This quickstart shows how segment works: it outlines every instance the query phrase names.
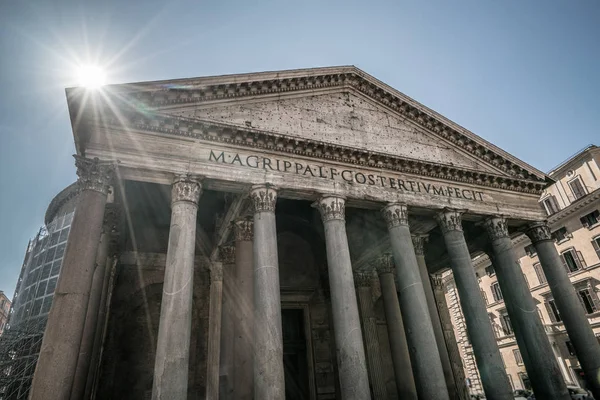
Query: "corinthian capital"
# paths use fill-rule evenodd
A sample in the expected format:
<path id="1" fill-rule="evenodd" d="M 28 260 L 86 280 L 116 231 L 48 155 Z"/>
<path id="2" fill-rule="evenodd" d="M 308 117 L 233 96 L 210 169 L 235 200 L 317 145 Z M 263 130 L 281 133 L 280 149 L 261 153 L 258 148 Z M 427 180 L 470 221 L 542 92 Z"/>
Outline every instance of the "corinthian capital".
<path id="1" fill-rule="evenodd" d="M 552 240 L 551 232 L 546 222 L 544 221 L 537 222 L 531 223 L 525 233 L 530 239 L 533 244 L 535 244 L 539 242 L 548 240 Z"/>
<path id="2" fill-rule="evenodd" d="M 313 203 L 313 207 L 317 208 L 320 212 L 323 222 L 334 220 L 345 220 L 345 198 L 339 196 L 327 195 L 322 197 L 317 201 Z"/>
<path id="3" fill-rule="evenodd" d="M 241 219 L 234 222 L 234 235 L 236 241 L 253 241 L 253 221 L 249 219 Z"/>
<path id="4" fill-rule="evenodd" d="M 373 279 L 373 274 L 372 276 L 371 271 L 358 271 L 354 272 L 354 283 L 356 288 L 358 288 L 371 287 Z"/>
<path id="5" fill-rule="evenodd" d="M 196 205 L 198 204 L 199 199 L 202 189 L 201 182 L 200 184 L 199 180 L 188 175 L 178 175 L 175 179 L 172 185 L 172 203 L 183 201 L 190 202 Z"/>
<path id="6" fill-rule="evenodd" d="M 233 264 L 235 261 L 235 246 L 220 246 L 219 248 L 218 257 L 220 261 L 224 264 Z"/>
<path id="7" fill-rule="evenodd" d="M 374 260 L 374 266 L 376 270 L 379 275 L 386 273 L 393 273 L 395 268 L 393 257 L 390 253 L 386 253 Z"/>
<path id="8" fill-rule="evenodd" d="M 97 158 L 91 159 L 75 155 L 75 163 L 77 170 L 78 180 L 78 184 L 81 190 L 91 190 L 99 192 L 106 195 L 111 184 L 114 174 L 114 164 L 111 162 L 102 162 Z"/>
<path id="9" fill-rule="evenodd" d="M 462 210 L 446 209 L 436 214 L 435 218 L 443 233 L 447 233 L 453 231 L 463 231 L 461 220 L 461 215 L 465 212 Z"/>
<path id="10" fill-rule="evenodd" d="M 408 226 L 408 214 L 407 205 L 402 203 L 391 203 L 383 208 L 382 213 L 387 223 L 388 228 L 390 229 L 397 226 Z"/>
<path id="11" fill-rule="evenodd" d="M 413 245 L 415 252 L 416 255 L 424 255 L 424 245 L 427 243 L 428 239 L 428 235 L 413 235 L 411 236 L 413 244 Z"/>
<path id="12" fill-rule="evenodd" d="M 254 213 L 263 212 L 275 212 L 275 208 L 277 199 L 277 190 L 273 187 L 267 184 L 261 185 L 254 185 L 251 190 L 250 194 L 250 198 L 252 202 L 254 209 Z"/>
<path id="13" fill-rule="evenodd" d="M 491 240 L 495 240 L 501 238 L 509 238 L 509 236 L 506 219 L 500 216 L 493 216 L 495 217 L 490 217 L 485 220 L 484 223 L 487 233 Z"/>

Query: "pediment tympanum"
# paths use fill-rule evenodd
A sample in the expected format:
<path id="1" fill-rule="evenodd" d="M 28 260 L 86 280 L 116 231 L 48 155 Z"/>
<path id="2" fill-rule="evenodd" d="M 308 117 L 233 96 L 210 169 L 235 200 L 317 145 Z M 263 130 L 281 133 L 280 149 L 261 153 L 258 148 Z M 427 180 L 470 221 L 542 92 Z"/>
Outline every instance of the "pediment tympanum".
<path id="1" fill-rule="evenodd" d="M 504 175 L 503 171 L 479 160 L 441 138 L 413 124 L 393 111 L 388 110 L 366 97 L 348 91 L 288 98 L 246 101 L 241 101 L 228 105 L 220 105 L 168 110 L 169 114 L 219 123 L 224 123 L 242 128 L 248 127 L 260 130 L 340 145 L 376 153 L 388 154 L 413 160 L 417 160 Z"/>

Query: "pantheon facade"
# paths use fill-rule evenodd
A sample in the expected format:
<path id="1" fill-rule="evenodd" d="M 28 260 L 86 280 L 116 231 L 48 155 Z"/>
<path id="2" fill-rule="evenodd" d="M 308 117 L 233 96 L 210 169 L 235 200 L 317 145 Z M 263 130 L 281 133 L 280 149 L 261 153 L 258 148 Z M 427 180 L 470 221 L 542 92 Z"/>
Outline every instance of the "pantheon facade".
<path id="1" fill-rule="evenodd" d="M 76 149 L 79 198 L 30 394 L 30 399 L 415 399 L 438 400 L 467 398 L 464 376 L 443 295 L 439 293 L 440 272 L 451 267 L 487 399 L 513 399 L 511 389 L 471 261 L 474 255 L 485 252 L 492 260 L 520 350 L 537 399 L 570 399 L 510 239 L 525 232 L 532 240 L 590 387 L 599 398 L 600 349 L 555 249 L 537 199 L 552 180 L 543 173 L 353 66 L 232 75 L 116 85 L 94 90 L 79 88 L 66 89 Z"/>

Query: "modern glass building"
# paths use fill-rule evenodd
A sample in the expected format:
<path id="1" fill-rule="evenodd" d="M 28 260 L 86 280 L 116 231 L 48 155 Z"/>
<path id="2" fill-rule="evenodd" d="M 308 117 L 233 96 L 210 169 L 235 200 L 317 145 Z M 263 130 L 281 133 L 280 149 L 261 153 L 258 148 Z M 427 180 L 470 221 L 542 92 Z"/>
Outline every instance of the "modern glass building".
<path id="1" fill-rule="evenodd" d="M 45 217 L 45 224 L 28 244 L 22 268 L 15 292 L 6 330 L 0 340 L 0 400 L 26 399 L 28 395 L 54 294 L 69 234 L 75 208 L 77 191 L 74 184 L 61 191 L 51 202 Z"/>

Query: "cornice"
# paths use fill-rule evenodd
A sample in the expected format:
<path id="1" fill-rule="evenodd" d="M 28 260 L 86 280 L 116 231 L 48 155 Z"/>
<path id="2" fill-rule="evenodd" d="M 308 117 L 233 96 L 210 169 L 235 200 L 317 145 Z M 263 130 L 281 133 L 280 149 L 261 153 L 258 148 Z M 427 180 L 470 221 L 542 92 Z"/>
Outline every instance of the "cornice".
<path id="1" fill-rule="evenodd" d="M 314 158 L 428 177 L 448 181 L 452 181 L 510 191 L 540 195 L 546 186 L 545 182 L 502 176 L 469 169 L 407 158 L 308 139 L 246 127 L 242 127 L 211 121 L 157 114 L 150 116 L 140 113 L 129 115 L 130 123 L 127 128 L 156 133 L 186 137 L 238 146 L 304 156 Z M 114 119 L 109 123 L 116 129 L 122 129 L 123 115 L 119 120 Z"/>
<path id="2" fill-rule="evenodd" d="M 596 189 L 596 190 L 589 194 L 577 200 L 569 205 L 569 206 L 550 216 L 549 215 L 547 220 L 549 225 L 552 225 L 565 218 L 596 201 L 600 200 L 600 189 Z"/>
<path id="3" fill-rule="evenodd" d="M 357 91 L 396 112 L 419 126 L 432 132 L 480 160 L 502 171 L 517 180 L 539 182 L 546 186 L 546 176 L 532 167 L 520 165 L 519 161 L 470 132 L 374 78 L 355 67 L 332 67 L 325 68 L 238 75 L 122 85 L 114 85 L 106 88 L 122 98 L 127 97 L 129 105 L 138 108 L 141 104 L 145 110 L 158 111 L 172 106 L 187 105 L 268 95 L 295 92 L 310 92 L 321 89 L 339 88 Z M 75 97 L 74 89 L 69 89 L 68 96 Z"/>

